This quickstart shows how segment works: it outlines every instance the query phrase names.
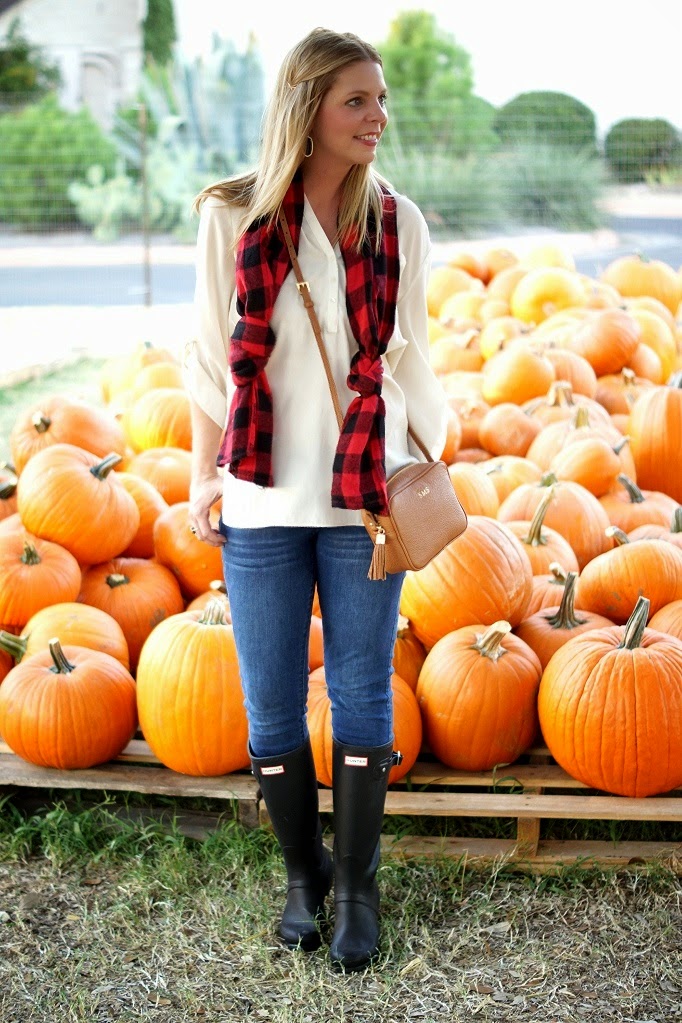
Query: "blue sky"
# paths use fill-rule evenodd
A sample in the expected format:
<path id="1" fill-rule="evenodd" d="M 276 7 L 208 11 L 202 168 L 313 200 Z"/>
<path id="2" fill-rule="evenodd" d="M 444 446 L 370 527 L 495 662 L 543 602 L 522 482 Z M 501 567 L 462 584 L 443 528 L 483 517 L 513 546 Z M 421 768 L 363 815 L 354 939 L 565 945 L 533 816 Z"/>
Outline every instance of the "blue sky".
<path id="1" fill-rule="evenodd" d="M 573 0 L 570 4 L 547 0 L 491 0 L 476 4 L 454 0 L 427 0 L 423 3 L 397 3 L 393 0 L 297 0 L 279 3 L 274 0 L 251 0 L 243 4 L 216 4 L 214 0 L 174 0 L 182 49 L 189 55 L 208 51 L 213 31 L 233 40 L 240 50 L 246 45 L 250 31 L 255 34 L 270 86 L 282 57 L 295 42 L 318 24 L 339 31 L 351 31 L 376 44 L 385 38 L 390 21 L 401 10 L 422 8 L 434 12 L 442 28 L 452 33 L 472 56 L 476 92 L 497 106 L 522 91 L 548 89 L 570 93 L 591 107 L 597 117 L 599 133 L 603 134 L 613 122 L 627 116 L 664 117 L 682 129 L 682 0 Z"/>

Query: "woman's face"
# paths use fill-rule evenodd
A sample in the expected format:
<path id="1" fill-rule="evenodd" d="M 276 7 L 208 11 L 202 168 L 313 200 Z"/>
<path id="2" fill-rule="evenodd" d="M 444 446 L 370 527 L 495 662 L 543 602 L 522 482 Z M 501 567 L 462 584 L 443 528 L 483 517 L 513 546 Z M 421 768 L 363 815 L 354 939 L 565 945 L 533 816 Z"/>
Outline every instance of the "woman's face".
<path id="1" fill-rule="evenodd" d="M 313 159 L 338 162 L 345 170 L 356 164 L 370 164 L 374 159 L 379 139 L 388 121 L 386 109 L 386 87 L 381 66 L 368 60 L 353 63 L 339 73 L 334 83 L 323 98 L 311 130 L 314 146 Z"/>

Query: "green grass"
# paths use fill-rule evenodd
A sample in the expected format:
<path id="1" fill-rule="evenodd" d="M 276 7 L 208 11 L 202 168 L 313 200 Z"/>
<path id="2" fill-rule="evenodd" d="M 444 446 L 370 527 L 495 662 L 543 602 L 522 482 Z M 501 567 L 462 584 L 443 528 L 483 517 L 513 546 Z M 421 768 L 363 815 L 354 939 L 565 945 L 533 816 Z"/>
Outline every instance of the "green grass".
<path id="1" fill-rule="evenodd" d="M 341 1020 L 356 1023 L 396 1020 L 440 1021 L 505 1020 L 531 1023 L 582 1019 L 671 1023 L 680 1019 L 679 933 L 682 922 L 681 880 L 660 866 L 629 872 L 566 869 L 556 876 L 524 876 L 497 865 L 483 872 L 468 870 L 461 859 L 385 860 L 379 870 L 383 909 L 382 958 L 374 968 L 360 975 L 338 976 L 328 966 L 326 943 L 333 925 L 332 906 L 323 927 L 325 946 L 313 955 L 287 952 L 273 935 L 284 889 L 284 873 L 274 839 L 266 830 L 247 831 L 230 820 L 202 842 L 118 820 L 108 797 L 87 810 L 68 810 L 58 801 L 41 812 L 26 812 L 10 797 L 0 809 L 0 1017 L 4 1023 L 69 1023 L 208 1020 L 223 1023 L 251 1019 L 285 1023 Z"/>

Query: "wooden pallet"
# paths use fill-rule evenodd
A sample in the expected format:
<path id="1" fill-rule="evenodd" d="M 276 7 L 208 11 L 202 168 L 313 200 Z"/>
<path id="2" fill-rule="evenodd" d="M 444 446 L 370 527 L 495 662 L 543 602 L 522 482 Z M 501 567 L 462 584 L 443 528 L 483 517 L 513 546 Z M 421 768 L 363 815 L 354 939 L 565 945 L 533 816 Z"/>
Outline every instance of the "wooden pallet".
<path id="1" fill-rule="evenodd" d="M 548 818 L 682 822 L 682 790 L 655 797 L 636 799 L 595 792 L 569 776 L 552 760 L 545 748 L 535 748 L 524 754 L 524 760 L 500 771 L 471 773 L 452 770 L 435 761 L 421 758 L 404 781 L 392 787 L 387 794 L 386 813 L 411 816 L 510 818 L 516 820 L 516 838 L 508 839 L 405 837 L 382 836 L 385 851 L 397 856 L 440 855 L 463 857 L 472 864 L 481 865 L 504 862 L 524 870 L 551 871 L 567 864 L 623 866 L 661 861 L 682 875 L 682 825 L 675 841 L 667 842 L 544 841 L 541 836 L 541 821 Z M 268 824 L 268 815 L 254 778 L 248 771 L 212 778 L 198 778 L 173 772 L 161 764 L 143 739 L 133 739 L 117 759 L 90 769 L 69 771 L 38 767 L 22 760 L 0 741 L 0 787 L 126 791 L 182 797 L 207 797 L 231 802 L 244 825 Z M 184 832 L 200 838 L 218 825 L 221 813 L 184 813 Z M 332 791 L 320 789 L 320 806 L 322 813 L 332 812 Z M 133 812 L 138 820 L 145 811 Z M 149 814 L 159 820 L 164 814 Z"/>

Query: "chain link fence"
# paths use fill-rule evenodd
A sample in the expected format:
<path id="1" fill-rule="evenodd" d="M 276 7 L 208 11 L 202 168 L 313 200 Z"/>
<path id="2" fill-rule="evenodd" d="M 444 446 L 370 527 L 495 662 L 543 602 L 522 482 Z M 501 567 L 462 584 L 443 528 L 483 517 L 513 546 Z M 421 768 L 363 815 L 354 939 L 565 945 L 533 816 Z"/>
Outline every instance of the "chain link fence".
<path id="1" fill-rule="evenodd" d="M 29 252 L 51 250 L 55 257 L 43 260 L 43 265 L 68 262 L 90 268 L 75 281 L 86 300 L 95 252 L 103 253 L 99 269 L 98 302 L 189 301 L 192 288 L 191 250 L 198 222 L 191 212 L 192 199 L 203 185 L 253 165 L 257 151 L 263 95 L 246 85 L 235 98 L 189 94 L 180 111 L 157 103 L 143 103 L 119 112 L 112 130 L 104 133 L 85 110 L 67 114 L 51 94 L 38 102 L 0 96 L 0 280 L 0 305 L 20 305 L 31 300 Z M 481 106 L 430 108 L 428 124 L 421 111 L 395 102 L 377 159 L 377 169 L 421 207 L 435 239 L 481 238 L 549 228 L 560 231 L 589 231 L 609 223 L 603 197 L 617 186 L 682 189 L 682 148 L 679 131 L 664 121 L 623 121 L 601 141 L 580 119 L 550 108 L 496 117 L 494 109 L 482 101 Z M 176 268 L 175 283 L 163 282 L 163 262 Z"/>

